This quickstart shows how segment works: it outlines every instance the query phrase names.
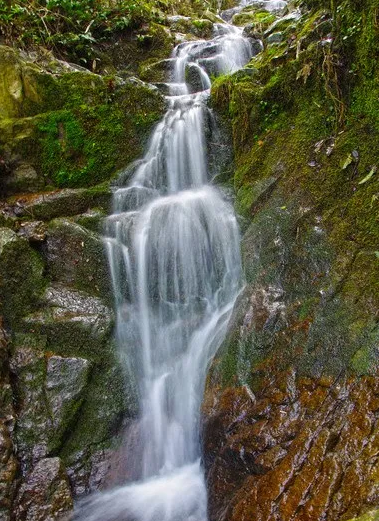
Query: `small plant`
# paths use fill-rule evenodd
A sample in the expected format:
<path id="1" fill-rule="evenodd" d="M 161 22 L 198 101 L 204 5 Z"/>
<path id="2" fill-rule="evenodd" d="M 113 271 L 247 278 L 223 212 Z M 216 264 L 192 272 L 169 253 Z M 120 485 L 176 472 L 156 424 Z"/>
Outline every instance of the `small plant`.
<path id="1" fill-rule="evenodd" d="M 28 1 L 18 0 L 11 2 L 0 0 L 0 36 L 6 44 L 16 40 L 19 46 L 41 45 L 54 49 L 58 55 L 66 53 L 80 61 L 92 63 L 93 45 L 110 36 L 110 34 L 128 30 L 137 29 L 147 22 L 161 22 L 164 16 L 161 7 L 165 9 L 168 0 L 162 0 L 155 2 L 148 0 L 120 0 L 114 3 L 105 4 L 96 0 L 64 0 Z"/>

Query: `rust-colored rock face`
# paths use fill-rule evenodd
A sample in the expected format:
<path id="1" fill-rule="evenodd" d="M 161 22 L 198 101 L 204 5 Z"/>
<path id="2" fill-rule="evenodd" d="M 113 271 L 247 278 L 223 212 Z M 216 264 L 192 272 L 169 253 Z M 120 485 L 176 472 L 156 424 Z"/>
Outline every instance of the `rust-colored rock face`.
<path id="1" fill-rule="evenodd" d="M 216 393 L 214 389 L 205 399 L 204 449 L 210 500 L 209 509 L 211 521 L 346 521 L 370 509 L 379 503 L 379 379 L 375 377 L 345 378 L 337 379 L 298 377 L 294 371 L 286 371 L 265 380 L 256 396 L 246 387 L 228 388 Z"/>

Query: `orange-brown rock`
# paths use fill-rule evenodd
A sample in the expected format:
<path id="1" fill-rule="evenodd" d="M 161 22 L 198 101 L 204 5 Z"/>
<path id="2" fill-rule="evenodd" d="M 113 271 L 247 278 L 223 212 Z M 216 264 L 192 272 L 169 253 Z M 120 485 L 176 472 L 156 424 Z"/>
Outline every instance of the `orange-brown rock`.
<path id="1" fill-rule="evenodd" d="M 280 373 L 254 395 L 245 387 L 212 390 L 213 402 L 207 398 L 204 403 L 204 450 L 210 501 L 209 512 L 211 521 L 346 521 L 374 508 L 379 502 L 379 422 L 377 378 L 369 377 L 330 379 L 316 379 L 292 376 L 291 393 L 283 390 L 290 376 Z"/>

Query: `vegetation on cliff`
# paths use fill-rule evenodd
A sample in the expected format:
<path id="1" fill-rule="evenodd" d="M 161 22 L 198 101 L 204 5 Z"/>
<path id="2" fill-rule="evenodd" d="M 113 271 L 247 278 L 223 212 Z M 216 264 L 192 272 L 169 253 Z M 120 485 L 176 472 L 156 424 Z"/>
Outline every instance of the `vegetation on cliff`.
<path id="1" fill-rule="evenodd" d="M 373 0 L 358 5 L 345 1 L 333 6 L 309 1 L 310 12 L 303 10 L 300 17 L 281 21 L 265 33 L 266 43 L 264 51 L 253 59 L 244 72 L 216 80 L 212 90 L 214 104 L 231 120 L 236 158 L 236 170 L 231 181 L 237 193 L 237 208 L 248 220 L 259 221 L 274 241 L 276 232 L 285 234 L 281 237 L 293 259 L 317 257 L 319 251 L 330 252 L 323 262 L 324 268 L 315 269 L 313 285 L 300 297 L 299 273 L 290 273 L 294 268 L 287 270 L 287 296 L 297 288 L 299 307 L 290 327 L 317 328 L 317 318 L 325 290 L 330 296 L 329 301 L 340 299 L 343 306 L 351 306 L 351 315 L 346 309 L 350 340 L 357 336 L 358 331 L 373 328 L 378 304 L 378 232 L 377 221 L 378 187 L 376 143 L 379 136 L 379 119 L 378 74 L 374 64 L 378 57 L 378 6 Z M 354 355 L 354 348 L 346 358 L 346 363 L 359 372 L 372 370 L 374 342 L 367 352 Z M 319 249 L 309 249 L 311 219 L 318 220 L 320 231 L 326 230 L 327 238 Z M 245 242 L 248 282 L 253 283 L 262 275 L 254 264 L 247 236 Z M 279 33 L 276 43 L 270 43 L 270 35 Z M 361 340 L 356 342 L 356 349 L 365 349 Z M 347 344 L 338 356 L 344 358 Z M 285 227 L 286 219 L 293 223 Z M 337 315 L 330 309 L 329 315 Z M 329 357 L 326 350 L 323 359 Z M 336 329 L 330 324 L 328 330 Z M 265 271 L 271 273 L 267 265 Z"/>
<path id="2" fill-rule="evenodd" d="M 352 518 L 376 519 L 378 502 L 377 457 L 372 454 L 378 438 L 377 378 L 378 374 L 378 227 L 379 159 L 376 146 L 379 136 L 378 55 L 379 43 L 379 7 L 376 0 L 306 1 L 296 3 L 299 11 L 267 28 L 253 21 L 253 29 L 263 35 L 265 48 L 242 72 L 216 80 L 211 93 L 214 106 L 224 114 L 225 122 L 231 122 L 236 168 L 228 180 L 236 192 L 236 206 L 245 219 L 242 245 L 247 285 L 239 300 L 226 342 L 213 362 L 206 391 L 204 435 L 210 493 L 210 519 L 303 520 L 348 520 Z"/>

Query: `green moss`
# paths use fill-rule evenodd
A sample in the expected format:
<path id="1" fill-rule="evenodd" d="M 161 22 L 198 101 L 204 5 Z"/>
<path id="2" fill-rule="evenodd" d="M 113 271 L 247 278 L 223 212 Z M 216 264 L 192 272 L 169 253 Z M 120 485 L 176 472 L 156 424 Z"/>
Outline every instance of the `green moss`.
<path id="1" fill-rule="evenodd" d="M 35 169 L 38 176 L 37 182 L 46 185 L 62 187 L 79 187 L 96 185 L 113 176 L 116 172 L 141 154 L 151 127 L 160 118 L 164 108 L 164 100 L 160 95 L 141 82 L 131 80 L 119 85 L 114 78 L 103 79 L 90 73 L 65 73 L 52 84 L 45 85 L 44 97 L 46 105 L 38 116 L 21 120 L 5 120 L 6 131 L 0 139 L 0 153 L 9 158 L 10 164 L 15 153 Z"/>
<path id="2" fill-rule="evenodd" d="M 370 53 L 376 55 L 371 42 L 378 42 L 377 29 L 372 26 L 371 2 L 370 21 L 362 12 L 363 6 L 350 7 L 352 14 L 364 25 L 369 24 L 367 46 L 361 40 L 363 29 L 348 34 L 348 39 L 336 38 L 336 47 L 323 40 L 331 30 L 347 31 L 347 22 L 338 19 L 331 24 L 328 13 L 319 10 L 304 16 L 290 30 L 294 38 L 278 46 L 268 47 L 247 66 L 254 72 L 218 78 L 212 88 L 212 100 L 215 107 L 232 122 L 236 169 L 233 176 L 237 210 L 252 223 L 244 239 L 243 253 L 247 280 L 256 299 L 262 288 L 283 288 L 285 317 L 274 315 L 270 320 L 261 302 L 251 311 L 255 317 L 251 329 L 228 340 L 220 360 L 224 381 L 230 383 L 234 371 L 245 373 L 248 382 L 252 370 L 258 372 L 261 362 L 273 357 L 278 367 L 294 366 L 308 374 L 335 374 L 348 371 L 364 375 L 375 370 L 377 333 L 372 324 L 379 302 L 377 245 L 379 241 L 377 214 L 379 179 L 375 152 L 378 139 L 378 104 L 377 73 L 372 71 Z M 362 64 L 360 71 L 351 69 L 352 62 Z"/>
<path id="3" fill-rule="evenodd" d="M 113 78 L 99 82 L 98 78 L 90 78 L 85 75 L 72 74 L 63 76 L 61 86 L 64 109 L 41 116 L 37 125 L 40 133 L 41 159 L 41 169 L 44 176 L 57 186 L 64 187 L 90 186 L 102 182 L 142 152 L 143 139 L 152 125 L 161 115 L 162 101 L 160 97 L 146 86 L 130 82 L 122 86 L 117 86 Z"/>
<path id="4" fill-rule="evenodd" d="M 243 26 L 248 24 L 252 24 L 254 30 L 258 32 L 263 32 L 276 20 L 276 16 L 271 13 L 267 11 L 261 10 L 257 10 L 245 9 L 233 16 L 233 23 L 236 25 Z"/>
<path id="5" fill-rule="evenodd" d="M 36 307 L 46 283 L 43 278 L 43 263 L 39 254 L 30 247 L 26 239 L 20 238 L 12 231 L 6 227 L 0 230 L 0 282 L 1 312 L 5 319 L 8 325 L 15 326 L 24 314 L 29 312 Z"/>
<path id="6" fill-rule="evenodd" d="M 348 520 L 351 521 L 378 521 L 379 519 L 379 511 L 375 510 L 370 512 L 369 512 L 360 516 L 356 517 L 354 519 Z"/>

